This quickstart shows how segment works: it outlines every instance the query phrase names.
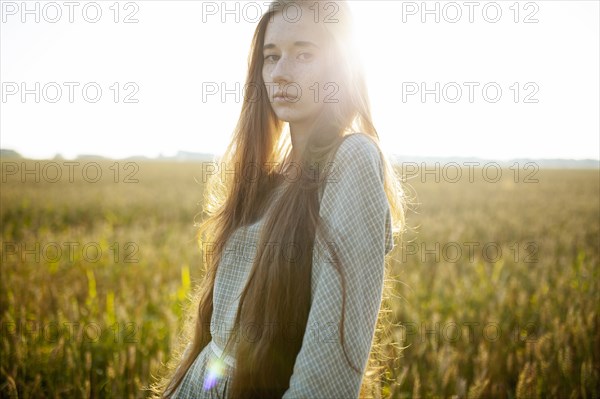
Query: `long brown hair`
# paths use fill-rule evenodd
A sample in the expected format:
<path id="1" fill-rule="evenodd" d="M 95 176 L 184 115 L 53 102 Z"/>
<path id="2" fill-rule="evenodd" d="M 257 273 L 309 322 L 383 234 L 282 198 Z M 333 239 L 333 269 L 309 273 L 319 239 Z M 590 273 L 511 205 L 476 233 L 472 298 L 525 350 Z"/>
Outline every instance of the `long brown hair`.
<path id="1" fill-rule="evenodd" d="M 235 367 L 227 389 L 231 398 L 280 398 L 288 387 L 295 360 L 301 346 L 310 308 L 312 256 L 315 237 L 319 228 L 319 194 L 324 188 L 326 174 L 314 172 L 326 170 L 339 146 L 347 135 L 357 131 L 366 134 L 379 146 L 379 138 L 372 121 L 365 79 L 361 64 L 357 59 L 352 42 L 351 14 L 346 1 L 334 1 L 338 4 L 337 23 L 324 24 L 328 34 L 329 45 L 328 78 L 337 84 L 339 101 L 324 103 L 301 157 L 299 178 L 287 182 L 280 199 L 265 217 L 249 277 L 241 295 L 233 332 L 227 346 L 245 325 L 259 326 L 256 340 L 239 339 L 235 346 Z M 263 63 L 263 44 L 269 19 L 289 3 L 296 3 L 302 7 L 314 6 L 315 0 L 275 0 L 258 23 L 252 42 L 242 110 L 231 141 L 219 162 L 223 169 L 242 168 L 233 179 L 217 173 L 205 185 L 204 221 L 199 225 L 197 237 L 202 250 L 213 244 L 210 258 L 205 255 L 205 274 L 194 295 L 193 305 L 198 311 L 186 320 L 179 346 L 169 364 L 170 371 L 151 388 L 159 397 L 171 397 L 198 355 L 211 340 L 210 324 L 213 308 L 213 292 L 217 268 L 226 242 L 236 229 L 259 220 L 264 214 L 274 189 L 284 180 L 281 167 L 291 152 L 290 138 L 284 122 L 278 119 L 271 106 L 262 75 Z M 404 229 L 405 199 L 399 182 L 390 163 L 380 150 L 384 164 L 384 185 L 390 208 L 394 238 L 398 238 Z M 375 363 L 369 361 L 361 388 L 361 395 L 365 394 L 377 376 Z M 344 325 L 345 287 L 342 267 L 333 262 L 342 279 L 343 298 L 341 326 Z M 284 326 L 296 326 L 297 336 L 290 337 Z M 293 259 L 285 252 L 291 245 L 298 250 Z M 248 165 L 258 171 L 252 179 L 247 176 Z M 271 326 L 268 334 L 261 333 L 260 326 Z M 342 327 L 340 334 L 344 348 L 344 331 Z M 191 341 L 189 348 L 184 354 L 183 348 Z M 377 327 L 376 334 L 385 330 Z M 278 243 L 274 247 L 264 243 Z M 356 365 L 349 363 L 359 373 Z"/>

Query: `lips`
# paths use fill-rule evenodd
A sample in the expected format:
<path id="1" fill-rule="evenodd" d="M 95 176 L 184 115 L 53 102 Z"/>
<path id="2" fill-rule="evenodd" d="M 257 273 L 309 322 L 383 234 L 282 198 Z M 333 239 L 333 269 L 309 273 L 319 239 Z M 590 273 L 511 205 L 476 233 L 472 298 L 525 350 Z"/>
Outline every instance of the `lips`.
<path id="1" fill-rule="evenodd" d="M 276 92 L 276 95 L 275 93 L 274 98 L 282 98 L 290 100 L 293 99 L 297 98 L 297 96 L 286 94 L 288 93 L 284 94 L 283 92 Z"/>

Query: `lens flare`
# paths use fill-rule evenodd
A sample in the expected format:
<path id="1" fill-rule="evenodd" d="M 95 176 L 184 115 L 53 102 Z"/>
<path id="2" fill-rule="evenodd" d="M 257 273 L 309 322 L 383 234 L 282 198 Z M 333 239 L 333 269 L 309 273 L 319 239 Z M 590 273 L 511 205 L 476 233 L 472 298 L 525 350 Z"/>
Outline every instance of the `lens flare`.
<path id="1" fill-rule="evenodd" d="M 207 366 L 208 372 L 205 379 L 203 387 L 204 390 L 209 390 L 213 388 L 217 384 L 218 380 L 224 376 L 225 364 L 223 360 L 217 357 L 212 356 L 209 360 Z"/>

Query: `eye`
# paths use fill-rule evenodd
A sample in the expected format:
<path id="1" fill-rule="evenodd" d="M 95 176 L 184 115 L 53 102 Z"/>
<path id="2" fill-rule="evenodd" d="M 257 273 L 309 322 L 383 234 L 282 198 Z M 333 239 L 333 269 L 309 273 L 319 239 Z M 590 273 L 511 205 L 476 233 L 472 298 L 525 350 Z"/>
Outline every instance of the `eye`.
<path id="1" fill-rule="evenodd" d="M 277 55 L 271 54 L 273 55 L 268 55 L 264 57 L 264 60 L 267 61 L 271 61 L 270 58 L 271 57 L 278 57 Z M 276 61 L 274 58 L 272 61 Z"/>
<path id="2" fill-rule="evenodd" d="M 300 53 L 299 55 L 300 59 L 302 56 L 306 56 L 304 58 L 305 61 L 309 60 L 313 58 L 313 54 L 311 53 L 304 52 L 306 53 Z"/>

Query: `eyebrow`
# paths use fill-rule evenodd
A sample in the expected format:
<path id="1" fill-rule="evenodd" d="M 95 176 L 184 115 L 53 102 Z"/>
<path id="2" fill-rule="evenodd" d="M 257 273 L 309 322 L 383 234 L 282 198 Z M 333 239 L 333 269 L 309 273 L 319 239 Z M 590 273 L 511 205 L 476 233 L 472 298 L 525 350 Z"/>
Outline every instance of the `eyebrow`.
<path id="1" fill-rule="evenodd" d="M 297 47 L 308 47 L 312 46 L 315 47 L 320 48 L 319 46 L 312 42 L 308 41 L 295 41 L 293 45 Z M 271 43 L 264 45 L 263 50 L 267 50 L 278 47 L 274 44 Z"/>

